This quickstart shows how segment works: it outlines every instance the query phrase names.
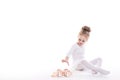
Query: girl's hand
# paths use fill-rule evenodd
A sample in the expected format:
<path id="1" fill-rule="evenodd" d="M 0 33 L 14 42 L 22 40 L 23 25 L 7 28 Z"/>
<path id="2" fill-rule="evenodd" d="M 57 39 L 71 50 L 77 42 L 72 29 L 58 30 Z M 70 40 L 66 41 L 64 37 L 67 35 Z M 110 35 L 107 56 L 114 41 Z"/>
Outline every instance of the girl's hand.
<path id="1" fill-rule="evenodd" d="M 68 60 L 62 59 L 62 62 L 68 63 L 67 64 L 69 67 L 69 64 Z"/>

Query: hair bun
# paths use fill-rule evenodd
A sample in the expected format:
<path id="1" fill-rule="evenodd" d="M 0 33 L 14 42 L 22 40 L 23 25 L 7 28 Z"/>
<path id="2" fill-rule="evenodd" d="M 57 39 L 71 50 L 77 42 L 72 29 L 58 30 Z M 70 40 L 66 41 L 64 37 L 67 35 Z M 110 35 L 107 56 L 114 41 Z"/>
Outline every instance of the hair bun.
<path id="1" fill-rule="evenodd" d="M 83 33 L 84 31 L 87 32 L 91 32 L 91 31 L 90 27 L 86 26 L 83 26 L 82 29 Z"/>

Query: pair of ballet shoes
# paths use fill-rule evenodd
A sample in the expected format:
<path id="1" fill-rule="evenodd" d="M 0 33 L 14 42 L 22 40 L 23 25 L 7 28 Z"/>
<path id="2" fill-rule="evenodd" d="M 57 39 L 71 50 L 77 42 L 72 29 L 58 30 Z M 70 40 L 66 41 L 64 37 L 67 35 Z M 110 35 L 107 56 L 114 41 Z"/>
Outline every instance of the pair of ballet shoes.
<path id="1" fill-rule="evenodd" d="M 53 77 L 68 77 L 72 75 L 71 71 L 67 69 L 61 70 L 62 69 L 57 69 L 57 71 L 56 72 L 52 72 L 54 73 L 50 76 Z"/>

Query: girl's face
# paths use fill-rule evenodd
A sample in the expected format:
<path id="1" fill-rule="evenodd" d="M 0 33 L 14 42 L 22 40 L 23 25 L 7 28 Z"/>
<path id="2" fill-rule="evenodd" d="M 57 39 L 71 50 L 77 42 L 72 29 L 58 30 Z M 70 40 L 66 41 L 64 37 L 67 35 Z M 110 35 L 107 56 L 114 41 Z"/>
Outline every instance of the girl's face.
<path id="1" fill-rule="evenodd" d="M 79 37 L 78 35 L 78 45 L 80 46 L 84 45 L 84 44 L 87 40 L 88 39 L 84 36 L 80 35 Z"/>

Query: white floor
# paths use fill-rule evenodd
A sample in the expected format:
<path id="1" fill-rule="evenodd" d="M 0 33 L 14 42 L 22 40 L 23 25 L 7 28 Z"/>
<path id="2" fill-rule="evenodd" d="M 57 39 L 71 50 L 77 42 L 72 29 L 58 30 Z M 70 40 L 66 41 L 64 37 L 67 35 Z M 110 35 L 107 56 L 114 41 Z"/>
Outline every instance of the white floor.
<path id="1" fill-rule="evenodd" d="M 54 78 L 49 75 L 51 74 L 47 74 L 42 76 L 37 76 L 32 79 L 34 80 L 120 80 L 120 78 L 119 73 L 118 75 L 115 71 L 113 72 L 109 75 L 93 75 L 89 73 L 85 72 L 81 72 L 78 71 L 74 72 L 72 76 L 68 77 L 58 77 Z"/>
<path id="2" fill-rule="evenodd" d="M 16 74 L 12 75 L 11 73 L 11 77 L 9 73 L 9 76 L 7 76 L 3 74 L 0 73 L 0 80 L 120 80 L 120 78 L 119 71 L 115 70 L 117 71 L 114 70 L 113 72 L 112 70 L 110 75 L 103 75 L 97 74 L 99 75 L 93 75 L 88 72 L 84 71 L 84 72 L 79 71 L 75 71 L 72 76 L 68 77 L 56 77 L 54 78 L 50 76 L 53 71 L 54 70 L 51 70 L 47 72 L 38 72 L 31 74 L 28 73 L 26 74 L 21 75 L 23 74 L 19 75 L 21 74 L 17 75 L 19 74 L 14 75 Z"/>
<path id="3" fill-rule="evenodd" d="M 42 76 L 41 79 L 40 77 L 37 79 L 35 80 L 42 80 L 40 79 L 48 80 L 120 80 L 120 78 L 119 73 L 116 73 L 116 71 L 112 71 L 110 75 L 103 75 L 97 74 L 99 75 L 93 75 L 88 72 L 81 72 L 77 71 L 75 72 L 74 72 L 72 76 L 68 77 L 60 77 L 54 78 L 49 76 L 51 75 L 47 74 L 45 77 L 45 74 L 43 78 Z"/>

